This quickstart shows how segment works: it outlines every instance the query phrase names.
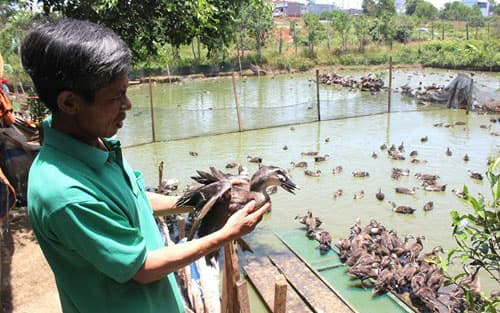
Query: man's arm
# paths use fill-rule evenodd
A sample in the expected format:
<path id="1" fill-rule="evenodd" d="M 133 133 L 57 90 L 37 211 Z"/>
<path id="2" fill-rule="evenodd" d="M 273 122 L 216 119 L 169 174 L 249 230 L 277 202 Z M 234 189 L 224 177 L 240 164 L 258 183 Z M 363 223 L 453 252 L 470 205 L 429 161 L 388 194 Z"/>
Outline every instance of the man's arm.
<path id="1" fill-rule="evenodd" d="M 151 192 L 147 192 L 147 196 L 153 209 L 153 211 L 155 216 L 163 216 L 190 212 L 193 209 L 189 207 L 176 207 L 176 202 L 179 197 L 177 196 L 168 196 Z"/>
<path id="2" fill-rule="evenodd" d="M 255 210 L 255 201 L 251 201 L 245 207 L 233 214 L 223 228 L 215 232 L 201 238 L 184 243 L 166 247 L 156 250 L 148 252 L 145 262 L 135 275 L 133 279 L 140 284 L 147 284 L 158 280 L 164 277 L 168 274 L 179 269 L 212 252 L 223 247 L 227 243 L 251 232 L 256 226 L 270 207 L 270 203 L 265 204 L 260 208 Z"/>

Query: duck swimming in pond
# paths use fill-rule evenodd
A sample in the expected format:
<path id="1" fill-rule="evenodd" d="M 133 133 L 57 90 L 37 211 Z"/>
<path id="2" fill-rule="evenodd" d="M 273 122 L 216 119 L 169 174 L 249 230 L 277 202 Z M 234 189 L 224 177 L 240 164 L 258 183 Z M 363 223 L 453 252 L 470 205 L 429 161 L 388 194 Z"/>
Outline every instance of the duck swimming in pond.
<path id="1" fill-rule="evenodd" d="M 313 170 L 305 170 L 304 172 L 306 176 L 317 177 L 319 177 L 321 174 L 321 170 L 311 171 Z"/>
<path id="2" fill-rule="evenodd" d="M 294 167 L 305 168 L 307 168 L 308 164 L 306 161 L 300 161 L 296 163 L 292 161 L 290 164 Z"/>
<path id="3" fill-rule="evenodd" d="M 378 156 L 374 151 L 371 156 L 372 158 L 376 159 Z"/>
<path id="4" fill-rule="evenodd" d="M 448 156 L 452 156 L 452 153 L 449 147 L 447 147 L 446 154 Z"/>
<path id="5" fill-rule="evenodd" d="M 423 143 L 428 141 L 428 136 L 425 136 L 421 138 L 420 141 Z"/>
<path id="6" fill-rule="evenodd" d="M 419 153 L 415 150 L 414 150 L 410 152 L 410 156 L 412 157 L 416 157 L 418 154 Z"/>
<path id="7" fill-rule="evenodd" d="M 338 166 L 333 169 L 333 173 L 334 175 L 338 175 L 338 174 L 342 173 L 343 169 L 343 167 L 342 166 Z"/>
<path id="8" fill-rule="evenodd" d="M 364 190 L 358 190 L 360 191 L 356 191 L 353 197 L 353 199 L 362 199 L 364 196 Z"/>
<path id="9" fill-rule="evenodd" d="M 251 156 L 247 156 L 247 160 L 252 163 L 260 163 L 258 164 L 262 163 L 263 159 L 262 158 L 257 156 L 253 157 Z"/>
<path id="10" fill-rule="evenodd" d="M 424 211 L 428 211 L 433 210 L 434 206 L 433 201 L 430 201 L 426 203 L 425 204 L 423 208 Z"/>
<path id="11" fill-rule="evenodd" d="M 414 195 L 416 192 L 416 188 L 414 187 L 411 189 L 403 187 L 396 187 L 395 189 L 396 193 L 406 194 L 410 195 Z"/>
<path id="12" fill-rule="evenodd" d="M 479 180 L 483 180 L 483 178 L 482 174 L 478 172 L 474 172 L 469 170 L 468 172 L 470 177 L 473 179 Z"/>
<path id="13" fill-rule="evenodd" d="M 225 168 L 236 168 L 240 166 L 240 163 L 236 162 L 230 162 L 226 164 Z"/>
<path id="14" fill-rule="evenodd" d="M 335 199 L 343 195 L 343 190 L 341 189 L 337 189 L 334 194 L 334 197 Z"/>
<path id="15" fill-rule="evenodd" d="M 380 150 L 384 150 L 387 149 L 387 145 L 385 143 L 380 146 Z"/>
<path id="16" fill-rule="evenodd" d="M 463 158 L 464 161 L 467 162 L 470 160 L 470 159 L 467 153 L 466 153 Z"/>
<path id="17" fill-rule="evenodd" d="M 329 154 L 325 154 L 324 156 L 315 156 L 314 159 L 315 162 L 320 162 L 325 161 L 329 158 Z"/>
<path id="18" fill-rule="evenodd" d="M 293 194 L 298 188 L 284 169 L 273 166 L 263 166 L 256 171 L 250 179 L 244 176 L 227 174 L 211 166 L 210 173 L 197 170 L 198 176 L 191 177 L 195 182 L 178 200 L 176 204 L 178 207 L 185 206 L 193 206 L 196 217 L 187 240 L 192 239 L 196 231 L 200 237 L 214 232 L 223 227 L 231 215 L 242 208 L 251 200 L 255 200 L 257 208 L 262 206 L 265 202 L 270 201 L 270 197 L 267 192 L 267 188 L 274 185 L 282 187 L 285 190 Z M 217 251 L 206 256 L 207 264 L 209 264 L 212 256 L 217 255 Z M 243 182 L 239 184 L 232 184 L 234 178 Z"/>
<path id="19" fill-rule="evenodd" d="M 416 210 L 408 206 L 397 206 L 394 202 L 390 201 L 388 202 L 392 205 L 393 209 L 394 212 L 404 214 L 413 214 L 414 212 Z"/>
<path id="20" fill-rule="evenodd" d="M 199 155 L 197 154 L 199 153 L 192 151 L 189 152 L 190 155 L 195 157 Z"/>
<path id="21" fill-rule="evenodd" d="M 381 192 L 381 188 L 378 189 L 380 190 L 376 193 L 376 197 L 379 201 L 383 201 L 385 197 L 384 193 Z"/>
<path id="22" fill-rule="evenodd" d="M 352 173 L 354 177 L 368 177 L 369 175 L 370 174 L 366 171 L 353 171 Z"/>
<path id="23" fill-rule="evenodd" d="M 426 184 L 424 181 L 424 190 L 428 191 L 437 192 L 442 192 L 446 190 L 446 184 L 441 185 L 435 184 Z"/>

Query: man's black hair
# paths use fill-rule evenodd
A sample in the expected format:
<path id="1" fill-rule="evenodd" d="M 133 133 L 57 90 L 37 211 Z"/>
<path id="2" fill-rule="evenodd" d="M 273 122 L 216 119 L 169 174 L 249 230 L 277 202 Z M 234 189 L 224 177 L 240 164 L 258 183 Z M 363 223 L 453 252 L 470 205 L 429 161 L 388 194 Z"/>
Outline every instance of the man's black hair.
<path id="1" fill-rule="evenodd" d="M 63 19 L 55 21 L 45 21 L 36 25 L 28 32 L 23 41 L 21 49 L 22 65 L 31 77 L 41 101 L 54 113 L 58 111 L 57 98 L 58 94 L 63 91 L 71 91 L 77 94 L 89 103 L 93 101 L 97 91 L 110 83 L 119 77 L 128 73 L 131 56 L 130 51 L 126 45 L 111 29 L 90 22 L 71 19 Z"/>

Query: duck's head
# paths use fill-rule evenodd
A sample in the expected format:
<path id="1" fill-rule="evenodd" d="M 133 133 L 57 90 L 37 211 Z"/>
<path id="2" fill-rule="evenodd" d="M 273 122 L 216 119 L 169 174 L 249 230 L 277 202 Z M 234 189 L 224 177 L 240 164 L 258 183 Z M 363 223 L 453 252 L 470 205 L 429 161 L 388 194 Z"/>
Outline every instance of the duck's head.
<path id="1" fill-rule="evenodd" d="M 263 166 L 252 176 L 250 184 L 252 191 L 264 191 L 267 187 L 272 186 L 279 186 L 290 193 L 294 194 L 298 187 L 291 179 L 291 178 L 284 169 L 278 167 L 272 166 Z"/>

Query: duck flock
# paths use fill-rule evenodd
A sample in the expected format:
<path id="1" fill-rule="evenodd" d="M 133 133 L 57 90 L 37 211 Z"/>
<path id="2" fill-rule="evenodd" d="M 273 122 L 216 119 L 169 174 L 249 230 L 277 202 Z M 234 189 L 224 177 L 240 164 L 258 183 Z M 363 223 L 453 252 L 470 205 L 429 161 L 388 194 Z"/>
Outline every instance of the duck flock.
<path id="1" fill-rule="evenodd" d="M 336 245 L 342 262 L 349 267 L 348 274 L 361 280 L 361 285 L 366 280 L 371 280 L 374 294 L 390 291 L 400 294 L 408 294 L 413 304 L 426 307 L 430 312 L 463 312 L 467 309 L 463 300 L 465 285 L 471 291 L 473 296 L 480 302 L 479 291 L 478 268 L 471 271 L 465 268 L 467 275 L 456 285 L 444 286 L 447 279 L 441 267 L 437 266 L 435 261 L 439 260 L 439 254 L 444 251 L 440 246 L 434 247 L 430 252 L 422 254 L 424 236 L 417 236 L 414 242 L 408 242 L 413 236 L 405 236 L 404 239 L 400 238 L 395 231 L 386 229 L 382 224 L 373 220 L 363 228 L 359 217 L 356 222 L 350 229 L 349 235 L 345 238 L 340 239 Z"/>

